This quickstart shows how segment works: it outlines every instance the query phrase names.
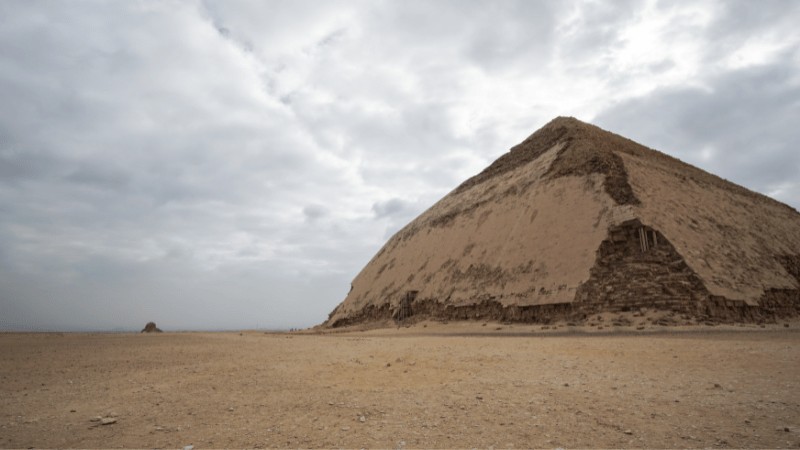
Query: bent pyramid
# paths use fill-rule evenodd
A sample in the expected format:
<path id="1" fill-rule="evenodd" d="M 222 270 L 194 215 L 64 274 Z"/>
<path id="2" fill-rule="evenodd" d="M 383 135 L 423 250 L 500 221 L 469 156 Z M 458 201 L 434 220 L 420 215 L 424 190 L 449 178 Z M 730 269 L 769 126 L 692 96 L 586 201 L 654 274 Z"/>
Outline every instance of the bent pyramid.
<path id="1" fill-rule="evenodd" d="M 622 137 L 572 118 L 558 117 L 543 127 L 475 176 L 467 180 L 395 234 L 356 277 L 345 300 L 335 308 L 324 325 L 334 327 L 393 318 L 482 319 L 534 322 L 563 318 L 578 320 L 597 312 L 653 308 L 730 321 L 761 321 L 800 314 L 800 214 L 793 208 Z"/>

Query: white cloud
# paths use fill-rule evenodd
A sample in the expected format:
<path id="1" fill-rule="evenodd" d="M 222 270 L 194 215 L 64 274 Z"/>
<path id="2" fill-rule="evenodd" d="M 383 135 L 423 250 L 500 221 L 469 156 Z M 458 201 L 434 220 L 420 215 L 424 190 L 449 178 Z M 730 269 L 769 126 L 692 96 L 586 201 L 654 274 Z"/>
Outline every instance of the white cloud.
<path id="1" fill-rule="evenodd" d="M 786 142 L 796 142 L 798 66 L 798 8 L 793 2 L 692 2 L 503 1 L 489 4 L 482 2 L 224 1 L 137 3 L 6 1 L 0 4 L 0 247 L 0 303 L 7 321 L 0 328 L 31 327 L 112 328 L 167 317 L 172 327 L 249 327 L 254 319 L 264 326 L 303 326 L 320 322 L 345 294 L 351 279 L 391 233 L 557 114 L 599 121 L 665 152 L 698 149 L 683 158 L 798 206 L 797 172 Z M 771 177 L 745 176 L 742 168 L 754 162 Z M 753 122 L 751 111 L 770 118 L 768 123 Z M 108 313 L 86 315 L 102 304 Z"/>

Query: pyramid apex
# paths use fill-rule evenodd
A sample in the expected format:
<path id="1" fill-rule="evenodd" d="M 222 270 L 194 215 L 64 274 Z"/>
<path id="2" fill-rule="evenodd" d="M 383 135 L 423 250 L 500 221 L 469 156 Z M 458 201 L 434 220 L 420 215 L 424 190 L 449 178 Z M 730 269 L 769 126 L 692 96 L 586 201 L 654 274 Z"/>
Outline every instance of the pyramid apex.
<path id="1" fill-rule="evenodd" d="M 592 129 L 597 127 L 589 123 L 580 120 L 574 117 L 570 116 L 557 116 L 542 127 L 541 129 L 555 128 L 559 128 L 564 127 L 575 129 L 584 128 L 588 128 Z"/>
<path id="2" fill-rule="evenodd" d="M 572 116 L 557 116 L 545 125 L 545 127 L 555 125 L 560 125 L 577 124 L 588 125 L 587 123 L 580 120 Z"/>
<path id="3" fill-rule="evenodd" d="M 567 136 L 574 136 L 577 134 L 589 135 L 606 134 L 613 134 L 590 123 L 582 121 L 572 116 L 558 116 L 547 123 L 534 133 L 550 133 L 560 131 L 559 135 L 562 137 Z"/>
<path id="4" fill-rule="evenodd" d="M 572 138 L 607 139 L 612 136 L 617 137 L 613 133 L 609 132 L 590 123 L 584 122 L 572 116 L 557 116 L 535 131 L 516 147 L 524 146 L 531 141 L 535 141 L 542 145 L 546 145 L 550 146 L 559 141 Z"/>
<path id="5" fill-rule="evenodd" d="M 571 167 L 582 166 L 587 166 L 577 171 L 586 173 L 600 171 L 605 172 L 612 166 L 621 166 L 618 161 L 596 165 L 597 153 L 603 153 L 607 155 L 613 150 L 621 148 L 618 144 L 622 138 L 600 128 L 569 116 L 558 116 L 537 130 L 523 141 L 512 148 L 480 173 L 467 180 L 458 187 L 455 192 L 459 192 L 477 185 L 534 161 L 556 145 L 561 144 L 576 147 L 578 151 L 570 151 L 576 157 L 563 159 L 562 163 L 559 168 L 563 175 L 574 171 Z M 621 203 L 636 203 L 634 196 L 626 194 L 625 199 L 621 199 Z M 631 141 L 627 141 L 635 146 L 642 147 Z"/>

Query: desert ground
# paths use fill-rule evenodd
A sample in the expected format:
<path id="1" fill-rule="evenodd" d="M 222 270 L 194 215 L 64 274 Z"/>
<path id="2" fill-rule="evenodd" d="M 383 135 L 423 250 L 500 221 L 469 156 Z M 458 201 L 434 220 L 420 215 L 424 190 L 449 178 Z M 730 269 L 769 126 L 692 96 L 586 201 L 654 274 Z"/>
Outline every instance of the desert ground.
<path id="1" fill-rule="evenodd" d="M 419 323 L 409 327 L 324 334 L 246 332 L 133 334 L 0 333 L 0 447 L 149 447 L 346 447 L 350 448 L 557 447 L 800 447 L 800 327 L 797 323 L 722 327 L 650 328 L 643 330 L 592 329 L 473 323 L 459 324 Z"/>

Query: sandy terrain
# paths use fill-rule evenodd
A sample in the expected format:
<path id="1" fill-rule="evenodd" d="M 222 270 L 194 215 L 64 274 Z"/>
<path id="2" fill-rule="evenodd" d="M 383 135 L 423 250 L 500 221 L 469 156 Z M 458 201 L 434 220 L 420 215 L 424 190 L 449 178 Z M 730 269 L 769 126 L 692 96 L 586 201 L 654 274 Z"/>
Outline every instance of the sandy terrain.
<path id="1" fill-rule="evenodd" d="M 398 329 L 324 335 L 240 333 L 86 334 L 0 334 L 0 447 L 267 447 L 759 447 L 800 447 L 800 329 L 796 323 L 785 329 L 782 324 L 726 330 L 708 326 L 691 331 L 565 334 L 566 328 L 544 330 L 540 327 L 477 323 L 442 325 L 429 323 Z M 111 423 L 92 422 L 97 415 Z"/>

